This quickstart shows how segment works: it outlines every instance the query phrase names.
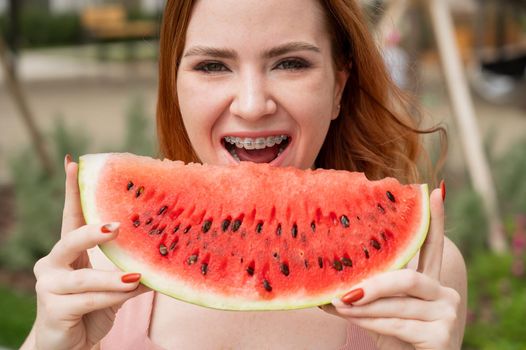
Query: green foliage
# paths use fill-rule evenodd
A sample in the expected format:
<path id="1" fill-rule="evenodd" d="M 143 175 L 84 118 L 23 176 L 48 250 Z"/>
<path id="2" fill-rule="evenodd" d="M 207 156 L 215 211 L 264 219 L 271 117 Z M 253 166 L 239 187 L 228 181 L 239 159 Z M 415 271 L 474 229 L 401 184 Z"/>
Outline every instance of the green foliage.
<path id="1" fill-rule="evenodd" d="M 448 237 L 453 240 L 462 252 L 465 259 L 469 261 L 475 253 L 484 249 L 488 233 L 488 225 L 481 198 L 475 191 L 470 188 L 465 188 L 448 192 L 448 198 L 446 208 L 446 224 Z"/>
<path id="2" fill-rule="evenodd" d="M 498 159 L 493 167 L 495 174 L 498 194 L 502 212 L 508 215 L 514 216 L 520 213 L 526 213 L 526 151 L 526 140 L 522 140 L 511 147 L 508 151 L 505 156 Z"/>
<path id="3" fill-rule="evenodd" d="M 20 347 L 30 330 L 36 313 L 36 301 L 34 296 L 19 292 L 15 292 L 4 286 L 0 286 L 0 310 L 3 310 L 0 313 L 0 345 L 15 348 Z"/>
<path id="4" fill-rule="evenodd" d="M 512 265 L 515 258 L 508 254 L 498 255 L 487 252 L 478 252 L 468 266 L 468 281 L 469 285 L 468 306 L 469 311 L 468 318 L 468 326 L 465 333 L 464 344 L 464 349 L 511 349 L 526 349 L 526 332 L 524 332 L 524 315 L 526 315 L 526 276 L 522 274 L 512 274 Z M 522 258 L 526 263 L 526 257 L 523 253 Z"/>
<path id="5" fill-rule="evenodd" d="M 489 252 L 486 246 L 487 238 L 489 233 L 482 200 L 474 190 L 464 185 L 462 189 L 455 188 L 448 192 L 448 198 L 446 207 L 448 234 L 460 248 L 466 260 L 468 272 L 468 322 L 465 335 L 463 349 L 503 350 L 526 350 L 526 334 L 524 330 L 524 315 L 526 315 L 526 276 L 524 270 L 526 263 L 526 252 L 519 242 L 519 234 L 524 235 L 521 222 L 526 214 L 526 182 L 523 177 L 526 172 L 526 139 L 513 145 L 503 156 L 497 157 L 490 153 L 490 160 L 499 199 L 499 203 L 509 243 L 512 249 L 509 253 L 499 255 Z"/>
<path id="6" fill-rule="evenodd" d="M 68 132 L 60 119 L 55 125 L 51 138 L 54 142 L 55 149 L 53 162 L 55 176 L 50 176 L 45 173 L 32 150 L 23 150 L 20 155 L 11 159 L 10 164 L 11 176 L 15 190 L 15 210 L 17 217 L 17 222 L 13 232 L 9 235 L 7 240 L 0 250 L 0 261 L 15 270 L 24 269 L 29 269 L 37 259 L 47 254 L 59 237 L 64 194 L 63 157 L 68 152 L 77 156 L 85 151 L 87 142 L 81 134 Z"/>
<path id="7" fill-rule="evenodd" d="M 24 150 L 11 159 L 10 166 L 11 177 L 15 191 L 15 209 L 17 220 L 14 228 L 0 248 L 0 263 L 12 270 L 31 270 L 36 260 L 47 254 L 59 238 L 60 234 L 64 192 L 64 155 L 70 153 L 75 160 L 81 155 L 88 152 L 88 138 L 79 130 L 74 131 L 68 130 L 60 118 L 48 139 L 52 141 L 54 160 L 54 176 L 46 175 L 31 148 Z M 145 116 L 144 106 L 140 98 L 135 98 L 127 114 L 126 140 L 123 147 L 113 146 L 109 149 L 133 152 L 137 154 L 153 155 L 153 138 L 149 131 L 150 120 Z"/>
<path id="8" fill-rule="evenodd" d="M 140 97 L 135 97 L 132 101 L 127 113 L 128 118 L 127 123 L 127 128 L 124 141 L 123 151 L 129 152 L 141 155 L 154 156 L 154 148 L 152 140 L 153 136 L 150 132 L 151 121 L 146 116 L 145 118 L 146 113 L 143 99 Z"/>
<path id="9" fill-rule="evenodd" d="M 78 14 L 51 14 L 47 11 L 36 8 L 27 8 L 21 11 L 20 18 L 20 34 L 22 47 L 39 47 L 65 45 L 77 44 L 81 42 L 83 37 L 83 32 Z M 8 24 L 8 18 L 4 15 L 0 17 L 0 28 L 3 32 L 7 32 Z"/>

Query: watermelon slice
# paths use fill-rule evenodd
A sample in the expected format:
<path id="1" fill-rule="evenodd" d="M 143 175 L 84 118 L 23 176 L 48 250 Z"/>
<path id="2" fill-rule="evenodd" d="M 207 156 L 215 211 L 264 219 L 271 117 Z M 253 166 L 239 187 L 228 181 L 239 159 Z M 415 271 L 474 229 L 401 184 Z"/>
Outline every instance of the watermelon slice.
<path id="1" fill-rule="evenodd" d="M 79 182 L 83 212 L 87 223 L 121 222 L 120 234 L 116 240 L 101 245 L 102 251 L 122 270 L 142 273 L 142 283 L 157 291 L 191 303 L 218 309 L 241 310 L 270 310 L 303 308 L 326 304 L 350 290 L 354 284 L 376 273 L 401 268 L 415 255 L 426 237 L 429 223 L 429 202 L 427 185 L 402 185 L 392 178 L 369 182 L 362 173 L 331 170 L 302 170 L 245 162 L 238 165 L 220 166 L 193 164 L 115 153 L 87 155 L 80 158 Z"/>

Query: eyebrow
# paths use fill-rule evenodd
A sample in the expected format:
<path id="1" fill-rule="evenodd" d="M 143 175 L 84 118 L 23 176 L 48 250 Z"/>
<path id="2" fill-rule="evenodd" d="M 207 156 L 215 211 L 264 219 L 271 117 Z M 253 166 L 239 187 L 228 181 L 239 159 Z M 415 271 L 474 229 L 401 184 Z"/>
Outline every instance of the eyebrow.
<path id="1" fill-rule="evenodd" d="M 304 51 L 309 51 L 318 53 L 322 52 L 317 46 L 304 42 L 291 42 L 269 49 L 262 54 L 262 58 L 271 58 L 283 55 L 291 52 Z M 205 46 L 194 46 L 187 50 L 183 56 L 183 57 L 196 56 L 207 56 L 217 58 L 230 59 L 234 59 L 238 57 L 236 51 L 230 49 L 209 47 Z"/>

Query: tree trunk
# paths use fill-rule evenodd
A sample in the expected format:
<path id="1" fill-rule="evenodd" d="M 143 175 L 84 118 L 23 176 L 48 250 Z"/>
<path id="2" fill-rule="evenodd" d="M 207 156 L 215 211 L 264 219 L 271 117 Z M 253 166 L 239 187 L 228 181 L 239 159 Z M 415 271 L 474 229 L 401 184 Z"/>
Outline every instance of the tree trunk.
<path id="1" fill-rule="evenodd" d="M 4 73 L 4 79 L 6 83 L 8 91 L 11 92 L 13 99 L 28 130 L 35 150 L 45 171 L 49 176 L 53 175 L 53 165 L 50 157 L 45 147 L 44 139 L 39 131 L 29 107 L 27 100 L 23 92 L 16 75 L 13 70 L 10 62 L 14 60 L 6 47 L 2 36 L 0 36 L 0 60 Z"/>

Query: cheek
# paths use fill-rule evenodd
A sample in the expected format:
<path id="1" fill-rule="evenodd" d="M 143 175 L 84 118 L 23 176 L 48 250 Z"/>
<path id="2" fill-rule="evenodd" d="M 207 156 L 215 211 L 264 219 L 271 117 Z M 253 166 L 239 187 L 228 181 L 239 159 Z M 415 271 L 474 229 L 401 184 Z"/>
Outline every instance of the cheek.
<path id="1" fill-rule="evenodd" d="M 178 98 L 180 109 L 185 126 L 190 137 L 204 133 L 208 134 L 214 124 L 221 114 L 221 96 L 218 95 L 218 89 L 214 89 L 208 84 L 181 77 L 177 82 Z"/>
<path id="2" fill-rule="evenodd" d="M 333 95 L 331 85 L 326 83 L 322 77 L 317 79 L 312 79 L 302 82 L 296 86 L 288 86 L 287 89 L 283 89 L 282 99 L 283 103 L 296 121 L 303 127 L 321 127 L 330 123 L 333 103 Z"/>

